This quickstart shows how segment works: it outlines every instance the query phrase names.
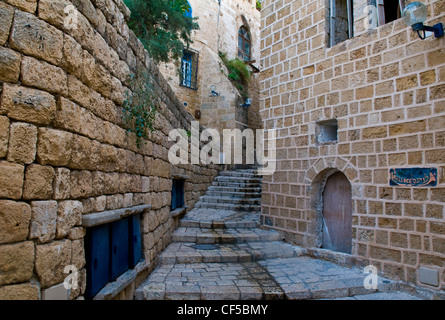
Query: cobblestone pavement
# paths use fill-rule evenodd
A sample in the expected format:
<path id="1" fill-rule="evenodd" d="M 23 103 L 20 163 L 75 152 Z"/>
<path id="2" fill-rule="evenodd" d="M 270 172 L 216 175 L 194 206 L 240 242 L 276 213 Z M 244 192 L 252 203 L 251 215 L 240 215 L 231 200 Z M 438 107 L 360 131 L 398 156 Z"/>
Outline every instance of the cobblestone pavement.
<path id="1" fill-rule="evenodd" d="M 305 249 L 276 240 L 277 232 L 250 228 L 246 230 L 239 229 L 206 229 L 182 227 L 172 237 L 177 241 L 169 245 L 160 257 L 160 264 L 142 285 L 136 290 L 136 299 L 151 300 L 218 300 L 222 299 L 235 300 L 284 299 L 334 299 L 363 300 L 419 300 L 419 297 L 400 291 L 397 283 L 383 278 L 379 278 L 378 291 L 364 289 L 364 280 L 367 275 L 361 269 L 342 267 L 332 262 L 308 257 Z M 232 243 L 224 243 L 224 237 L 233 235 L 238 230 L 244 235 L 266 234 L 274 240 L 260 241 L 251 237 L 238 238 Z M 213 232 L 223 238 L 207 241 L 206 234 Z M 206 240 L 202 244 L 195 241 L 200 234 Z M 193 229 L 192 235 L 185 236 L 188 229 Z M 190 216 L 185 219 L 187 226 L 191 221 Z M 249 225 L 248 221 L 238 221 Z M 221 221 L 220 215 L 216 221 Z M 253 216 L 249 213 L 249 220 Z"/>
<path id="2" fill-rule="evenodd" d="M 418 296 L 401 291 L 398 283 L 379 277 L 377 290 L 364 288 L 364 281 L 367 274 L 362 269 L 345 267 L 329 261 L 312 257 L 308 250 L 283 242 L 278 231 L 258 229 L 259 212 L 239 211 L 237 201 L 240 189 L 232 186 L 234 174 L 237 180 L 244 175 L 248 180 L 252 172 L 226 172 L 227 180 L 231 185 L 234 201 L 232 210 L 225 207 L 213 208 L 212 199 L 207 196 L 202 198 L 203 202 L 180 220 L 179 227 L 172 235 L 172 242 L 161 255 L 158 266 L 136 290 L 135 298 L 139 300 L 222 300 L 324 299 L 379 300 L 419 300 Z M 210 192 L 228 192 L 224 188 L 225 177 L 219 177 L 217 189 L 213 188 Z M 259 189 L 256 184 L 252 188 Z"/>

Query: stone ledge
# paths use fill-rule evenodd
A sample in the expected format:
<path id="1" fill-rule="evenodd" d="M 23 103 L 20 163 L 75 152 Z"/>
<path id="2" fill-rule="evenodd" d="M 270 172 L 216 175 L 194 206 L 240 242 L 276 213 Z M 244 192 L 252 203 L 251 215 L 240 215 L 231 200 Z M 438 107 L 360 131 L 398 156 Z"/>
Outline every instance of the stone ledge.
<path id="1" fill-rule="evenodd" d="M 186 180 L 190 179 L 190 176 L 189 175 L 181 174 L 172 174 L 172 179 L 181 179 Z"/>
<path id="2" fill-rule="evenodd" d="M 174 210 L 170 211 L 170 216 L 171 214 L 172 218 L 181 218 L 186 212 L 188 208 L 188 206 L 183 206 L 185 207 L 178 208 Z"/>
<path id="3" fill-rule="evenodd" d="M 117 221 L 125 217 L 141 213 L 151 208 L 151 205 L 142 205 L 138 206 L 124 208 L 93 213 L 82 216 L 82 227 L 92 227 L 112 222 Z"/>
<path id="4" fill-rule="evenodd" d="M 93 300 L 111 300 L 121 292 L 135 281 L 138 274 L 145 270 L 148 266 L 145 260 L 141 260 L 134 268 L 135 269 L 130 269 L 125 272 L 114 281 L 107 283 L 104 288 L 103 288 L 94 296 Z"/>

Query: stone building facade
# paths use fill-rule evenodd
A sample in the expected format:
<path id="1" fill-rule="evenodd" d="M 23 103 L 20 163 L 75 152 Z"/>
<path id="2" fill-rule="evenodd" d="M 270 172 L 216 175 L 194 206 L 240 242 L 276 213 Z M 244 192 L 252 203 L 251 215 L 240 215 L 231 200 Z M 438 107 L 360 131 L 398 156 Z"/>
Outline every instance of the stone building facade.
<path id="1" fill-rule="evenodd" d="M 175 218 L 181 211 L 170 212 L 173 179 L 183 180 L 185 204 L 191 208 L 219 171 L 217 166 L 185 165 L 172 166 L 168 160 L 168 151 L 173 142 L 167 141 L 170 130 L 180 128 L 190 130 L 191 116 L 185 109 L 126 23 L 130 13 L 121 0 L 73 0 L 5 0 L 0 2 L 0 275 L 0 299 L 23 299 L 82 298 L 88 289 L 87 280 L 95 277 L 87 272 L 96 262 L 87 258 L 87 250 L 94 251 L 100 244 L 94 242 L 93 229 L 120 222 L 131 216 L 132 230 L 138 237 L 139 253 L 142 259 L 135 258 L 133 266 L 127 266 L 116 281 L 109 280 L 103 289 L 93 295 L 99 299 L 115 299 L 132 298 L 134 289 L 156 265 L 158 255 L 170 241 L 170 234 L 176 227 Z M 139 148 L 134 133 L 128 134 L 121 107 L 125 99 L 124 93 L 130 85 L 130 74 L 136 70 L 148 70 L 159 97 L 158 112 L 156 116 L 155 130 Z M 63 285 L 69 275 L 73 285 L 69 291 Z M 117 239 L 105 244 L 115 246 L 121 241 L 133 241 L 128 239 Z M 89 250 L 85 240 L 90 233 L 91 242 Z M 118 234 L 109 231 L 114 239 Z M 117 259 L 109 262 L 114 267 Z M 127 234 L 128 229 L 119 234 Z"/>
<path id="2" fill-rule="evenodd" d="M 396 0 L 394 10 L 387 12 L 385 20 L 369 13 L 376 1 L 264 0 L 261 21 L 261 47 L 260 112 L 265 129 L 277 129 L 277 169 L 274 175 L 263 177 L 262 224 L 266 227 L 279 230 L 293 243 L 314 248 L 326 248 L 326 214 L 329 209 L 329 191 L 333 189 L 339 194 L 337 203 L 346 197 L 351 205 L 349 235 L 350 248 L 342 251 L 356 262 L 375 265 L 379 273 L 437 290 L 444 289 L 445 283 L 445 170 L 445 38 L 430 37 L 422 41 L 399 17 Z M 415 172 L 414 168 L 422 168 L 431 173 L 434 181 L 430 186 L 390 185 L 390 169 L 404 169 L 408 172 Z M 334 3 L 339 12 L 341 5 L 351 5 L 350 24 L 346 24 L 346 38 L 330 40 L 330 6 Z M 439 0 L 424 0 L 430 14 L 425 24 L 432 25 L 445 20 L 445 4 Z M 345 187 L 336 189 L 327 185 L 333 175 L 342 176 L 347 182 Z M 388 7 L 392 1 L 383 1 Z M 345 28 L 338 23 L 335 28 Z"/>
<path id="3" fill-rule="evenodd" d="M 250 106 L 243 106 L 245 101 L 238 90 L 227 77 L 228 72 L 218 52 L 226 53 L 229 60 L 238 56 L 238 32 L 242 26 L 250 33 L 250 61 L 254 61 L 253 65 L 258 66 L 260 58 L 260 34 L 259 30 L 260 20 L 260 12 L 256 8 L 256 0 L 189 0 L 192 16 L 197 18 L 201 29 L 194 31 L 193 42 L 190 47 L 191 63 L 194 70 L 192 75 L 194 83 L 190 85 L 181 85 L 181 61 L 160 66 L 161 71 L 178 97 L 184 104 L 186 108 L 203 126 L 220 130 L 238 128 L 242 130 L 248 127 L 257 128 L 261 126 L 258 110 L 259 104 L 258 73 L 253 73 L 249 86 L 249 98 L 253 100 Z M 212 89 L 219 94 L 220 95 L 212 95 Z M 196 115 L 197 110 L 201 115 Z"/>

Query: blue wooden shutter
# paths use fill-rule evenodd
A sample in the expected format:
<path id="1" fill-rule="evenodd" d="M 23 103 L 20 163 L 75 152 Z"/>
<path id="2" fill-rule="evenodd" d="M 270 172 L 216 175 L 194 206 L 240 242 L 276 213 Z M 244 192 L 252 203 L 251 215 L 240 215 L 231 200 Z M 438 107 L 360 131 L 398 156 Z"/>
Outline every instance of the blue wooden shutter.
<path id="1" fill-rule="evenodd" d="M 179 207 L 183 207 L 184 205 L 184 180 L 177 180 L 178 194 L 179 195 L 177 201 L 177 206 Z"/>
<path id="2" fill-rule="evenodd" d="M 192 62 L 192 56 L 189 52 L 184 52 L 182 59 L 181 73 L 182 77 L 182 85 L 187 87 L 191 87 L 192 83 L 192 67 L 193 69 Z"/>
<path id="3" fill-rule="evenodd" d="M 188 6 L 189 6 L 188 10 L 183 13 L 184 16 L 190 18 L 194 17 L 193 16 L 192 8 L 189 2 L 187 1 Z"/>
<path id="4" fill-rule="evenodd" d="M 173 180 L 172 184 L 171 201 L 171 210 L 175 210 L 177 207 L 177 192 L 176 181 L 178 180 Z"/>
<path id="5" fill-rule="evenodd" d="M 128 270 L 129 260 L 129 243 L 128 239 L 129 223 L 128 225 L 129 219 L 127 218 L 119 221 L 113 222 L 111 226 L 112 233 L 111 240 L 111 280 L 114 280 L 118 277 L 123 273 Z"/>
<path id="6" fill-rule="evenodd" d="M 184 180 L 180 179 L 174 179 L 172 185 L 172 197 L 171 210 L 175 210 L 176 208 L 180 208 L 184 206 Z"/>
<path id="7" fill-rule="evenodd" d="M 85 240 L 86 256 L 87 285 L 85 295 L 89 298 L 95 295 L 108 283 L 110 276 L 110 225 L 103 225 L 89 229 Z"/>
<path id="8" fill-rule="evenodd" d="M 130 232 L 129 230 L 130 238 L 130 268 L 134 268 L 136 265 L 141 259 L 142 255 L 141 242 L 140 219 L 139 215 L 135 215 L 130 218 Z"/>

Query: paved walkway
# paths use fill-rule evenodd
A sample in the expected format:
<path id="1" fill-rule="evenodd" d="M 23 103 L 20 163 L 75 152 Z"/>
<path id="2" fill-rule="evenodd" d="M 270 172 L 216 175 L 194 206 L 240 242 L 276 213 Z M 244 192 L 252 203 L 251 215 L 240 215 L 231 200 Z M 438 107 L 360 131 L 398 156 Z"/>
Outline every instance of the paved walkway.
<path id="1" fill-rule="evenodd" d="M 398 283 L 379 277 L 378 290 L 364 288 L 365 273 L 361 269 L 343 267 L 331 262 L 310 257 L 305 249 L 283 242 L 278 232 L 271 230 L 263 230 L 258 227 L 259 211 L 240 211 L 240 205 L 236 199 L 246 202 L 245 196 L 239 193 L 250 193 L 250 188 L 257 190 L 261 180 L 251 178 L 255 173 L 245 170 L 233 172 L 223 172 L 213 185 L 196 208 L 188 213 L 180 222 L 179 227 L 172 235 L 172 242 L 161 255 L 159 265 L 136 291 L 135 298 L 141 300 L 218 300 L 223 299 L 234 300 L 309 299 L 402 300 L 419 300 L 420 298 L 401 291 Z M 231 202 L 215 202 L 212 197 L 219 197 L 215 192 L 225 192 L 224 197 L 231 197 Z M 257 198 L 251 196 L 255 204 L 246 204 L 250 208 L 257 206 Z M 225 181 L 234 189 L 229 192 Z M 241 184 L 237 186 L 233 185 L 234 180 Z M 248 180 L 242 182 L 242 175 Z"/>

